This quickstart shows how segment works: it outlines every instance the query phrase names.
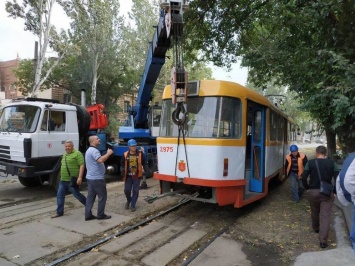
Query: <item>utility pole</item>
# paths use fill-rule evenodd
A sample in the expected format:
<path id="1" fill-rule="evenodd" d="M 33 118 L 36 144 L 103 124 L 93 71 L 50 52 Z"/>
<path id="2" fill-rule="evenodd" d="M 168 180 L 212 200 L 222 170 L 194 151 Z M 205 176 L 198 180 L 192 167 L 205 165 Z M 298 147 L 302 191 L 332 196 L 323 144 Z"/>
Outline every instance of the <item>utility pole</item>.
<path id="1" fill-rule="evenodd" d="M 36 72 L 38 61 L 38 41 L 35 41 L 34 55 L 33 66 L 34 72 L 33 70 L 34 75 L 33 73 L 33 80 L 35 84 L 35 78 Z M 36 95 L 33 96 L 36 97 Z"/>

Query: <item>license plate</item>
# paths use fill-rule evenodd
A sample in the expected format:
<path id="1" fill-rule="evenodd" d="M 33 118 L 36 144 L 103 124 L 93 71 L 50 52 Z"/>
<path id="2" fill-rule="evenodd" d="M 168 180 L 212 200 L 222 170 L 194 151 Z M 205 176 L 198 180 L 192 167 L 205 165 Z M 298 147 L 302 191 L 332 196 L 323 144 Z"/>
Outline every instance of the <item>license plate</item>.
<path id="1" fill-rule="evenodd" d="M 5 171 L 6 170 L 6 166 L 4 165 L 0 165 L 0 170 L 4 170 Z"/>

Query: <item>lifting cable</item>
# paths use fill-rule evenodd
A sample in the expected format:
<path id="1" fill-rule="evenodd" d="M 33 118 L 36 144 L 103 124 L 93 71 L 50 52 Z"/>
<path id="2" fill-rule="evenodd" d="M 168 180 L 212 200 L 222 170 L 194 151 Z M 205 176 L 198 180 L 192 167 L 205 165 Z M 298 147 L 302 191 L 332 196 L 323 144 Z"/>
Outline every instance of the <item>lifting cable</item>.
<path id="1" fill-rule="evenodd" d="M 186 164 L 187 169 L 188 173 L 188 177 L 190 177 L 190 173 L 189 169 L 187 153 L 186 146 L 185 131 L 184 133 L 183 125 L 179 125 L 178 128 L 179 128 L 178 135 L 177 151 L 176 156 L 175 172 L 175 176 L 177 175 L 176 172 L 177 167 L 178 163 L 179 143 L 180 145 L 180 133 L 182 132 L 183 143 L 185 152 Z"/>

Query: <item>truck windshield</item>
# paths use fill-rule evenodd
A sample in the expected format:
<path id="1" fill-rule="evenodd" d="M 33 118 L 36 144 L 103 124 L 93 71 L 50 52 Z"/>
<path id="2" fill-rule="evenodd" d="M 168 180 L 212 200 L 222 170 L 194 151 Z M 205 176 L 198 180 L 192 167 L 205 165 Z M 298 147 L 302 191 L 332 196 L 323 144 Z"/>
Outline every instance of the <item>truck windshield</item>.
<path id="1" fill-rule="evenodd" d="M 8 106 L 3 108 L 1 113 L 0 122 L 0 131 L 12 132 L 29 133 L 34 132 L 37 126 L 40 114 L 40 108 L 36 106 L 24 105 L 19 105 L 15 106 Z"/>
<path id="2" fill-rule="evenodd" d="M 227 97 L 193 97 L 188 99 L 187 109 L 188 115 L 187 122 L 184 127 L 184 132 L 186 137 L 199 138 L 241 138 L 241 100 Z M 170 99 L 163 101 L 162 120 L 160 126 L 160 132 L 159 136 L 174 137 L 178 137 L 178 127 L 173 122 L 171 117 L 175 108 Z"/>

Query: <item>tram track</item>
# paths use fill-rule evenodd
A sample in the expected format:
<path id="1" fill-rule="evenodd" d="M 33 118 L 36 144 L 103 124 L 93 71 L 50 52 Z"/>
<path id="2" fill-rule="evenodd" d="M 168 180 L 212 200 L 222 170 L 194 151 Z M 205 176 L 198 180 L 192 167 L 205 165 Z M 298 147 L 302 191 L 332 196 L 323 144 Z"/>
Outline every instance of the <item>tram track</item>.
<path id="1" fill-rule="evenodd" d="M 29 240 L 37 245 L 35 254 L 29 256 L 24 248 L 19 247 L 17 253 L 22 256 L 18 259 L 12 259 L 6 255 L 6 260 L 14 262 L 18 261 L 18 265 L 107 265 L 126 265 L 125 263 L 144 266 L 155 265 L 187 265 L 195 260 L 206 249 L 219 237 L 228 237 L 228 229 L 239 217 L 254 209 L 251 205 L 242 209 L 235 209 L 231 206 L 221 207 L 211 204 L 205 204 L 194 201 L 188 204 L 180 201 L 182 205 L 176 204 L 177 198 L 171 198 L 163 199 L 153 204 L 146 204 L 142 201 L 138 211 L 134 213 L 124 210 L 120 194 L 114 185 L 110 198 L 117 200 L 109 202 L 108 211 L 114 217 L 107 221 L 99 221 L 81 222 L 82 216 L 82 206 L 72 197 L 67 197 L 66 216 L 59 219 L 49 219 L 55 208 L 55 199 L 50 199 L 34 202 L 30 201 L 22 204 L 9 206 L 0 210 L 1 224 L 4 236 L 15 239 L 16 235 L 20 236 L 26 234 L 24 230 L 34 230 L 34 234 L 41 237 L 36 241 Z M 63 234 L 67 236 L 73 233 L 73 241 L 56 238 Z M 8 247 L 3 246 L 4 254 L 11 254 Z M 142 191 L 143 196 L 147 195 L 146 191 Z M 117 203 L 121 203 L 121 207 L 117 208 Z M 170 257 L 163 255 L 168 253 Z M 184 208 L 179 208 L 185 204 Z M 164 264 L 160 264 L 163 260 Z"/>
<path id="2" fill-rule="evenodd" d="M 69 247 L 48 256 L 43 257 L 26 265 L 104 265 L 110 262 L 114 262 L 119 263 L 123 261 L 136 265 L 180 265 L 183 263 L 186 265 L 192 261 L 210 244 L 218 237 L 228 230 L 229 226 L 235 219 L 235 214 L 240 212 L 234 209 L 235 213 L 229 216 L 230 208 L 212 206 L 212 205 L 193 202 L 183 208 L 179 208 L 191 201 L 186 199 L 173 206 L 141 220 L 132 220 L 133 223 L 123 225 L 122 229 L 111 233 L 114 229 L 107 231 L 107 235 L 101 238 L 97 239 L 92 238 L 89 242 L 76 244 L 75 250 L 69 250 Z M 220 217 L 221 223 L 214 224 L 216 217 Z M 213 216 L 212 221 L 207 217 Z"/>
<path id="3" fill-rule="evenodd" d="M 137 221 L 138 217 L 124 224 L 120 225 L 122 229 L 112 228 L 104 232 L 104 237 L 98 238 L 96 236 L 76 244 L 73 248 L 67 247 L 33 261 L 27 265 L 100 265 L 108 260 L 113 261 L 125 260 L 136 265 L 188 265 L 192 262 L 213 243 L 216 239 L 224 234 L 236 220 L 235 219 L 253 210 L 253 206 L 259 205 L 260 203 L 254 204 L 242 209 L 235 209 L 230 206 L 223 207 L 195 202 L 188 207 L 183 209 L 173 215 L 169 215 L 190 201 L 189 199 L 184 199 L 177 204 L 152 215 L 148 212 L 143 219 Z M 168 258 L 162 257 L 163 264 L 157 261 L 159 255 L 164 249 L 166 254 L 171 250 L 178 249 L 171 244 L 172 248 L 165 248 L 171 243 L 180 243 L 184 247 Z M 187 223 L 180 226 L 175 226 L 179 220 L 186 218 Z M 100 261 L 91 262 L 92 257 L 99 253 Z M 193 239 L 185 242 L 181 240 L 187 237 L 191 237 L 191 234 Z M 219 217 L 221 221 L 215 225 L 213 224 Z M 148 242 L 143 238 L 149 238 L 153 244 Z M 216 216 L 211 220 L 207 219 L 210 216 Z M 164 216 L 170 217 L 161 221 Z M 200 225 L 207 220 L 205 224 Z M 155 229 L 147 229 L 151 227 Z"/>
<path id="4" fill-rule="evenodd" d="M 187 258 L 185 258 L 183 264 L 182 262 L 181 266 L 186 266 L 190 264 L 193 260 L 197 258 L 197 256 L 201 254 L 203 252 L 219 237 L 223 234 L 229 229 L 231 225 L 228 225 L 218 232 L 213 236 L 206 242 L 202 245 L 196 250 Z"/>
<path id="5" fill-rule="evenodd" d="M 177 204 L 173 206 L 150 217 L 140 221 L 132 225 L 130 225 L 121 230 L 117 233 L 112 234 L 95 242 L 89 244 L 70 253 L 51 262 L 45 265 L 52 266 L 59 265 L 59 264 L 75 257 L 82 253 L 89 251 L 105 243 L 110 240 L 130 232 L 153 221 L 154 220 L 159 218 L 177 209 L 191 201 L 191 200 L 186 199 L 188 200 L 183 199 Z"/>

